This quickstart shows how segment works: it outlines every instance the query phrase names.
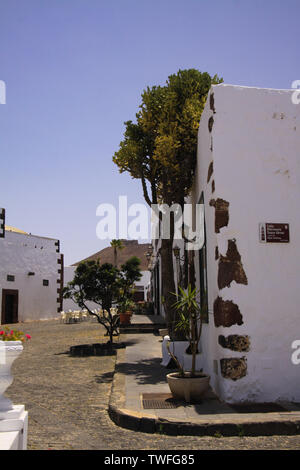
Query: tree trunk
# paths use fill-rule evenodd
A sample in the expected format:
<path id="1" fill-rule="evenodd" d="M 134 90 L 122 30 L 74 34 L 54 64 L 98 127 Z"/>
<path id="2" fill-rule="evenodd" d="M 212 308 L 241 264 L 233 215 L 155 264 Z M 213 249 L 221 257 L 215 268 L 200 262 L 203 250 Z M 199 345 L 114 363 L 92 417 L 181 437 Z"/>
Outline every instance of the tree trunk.
<path id="1" fill-rule="evenodd" d="M 176 311 L 174 307 L 174 303 L 176 302 L 176 295 L 174 275 L 173 258 L 173 242 L 172 238 L 170 239 L 161 239 L 161 249 L 160 253 L 161 257 L 162 275 L 162 289 L 163 303 L 166 317 L 166 321 L 169 332 L 170 338 L 173 340 L 180 340 L 184 339 L 182 332 L 174 330 L 179 319 Z"/>
<path id="2" fill-rule="evenodd" d="M 195 254 L 194 250 L 190 250 L 188 254 L 188 267 L 189 273 L 188 278 L 190 286 L 191 284 L 191 289 L 195 289 L 196 285 L 195 272 L 195 266 L 194 262 Z"/>
<path id="3" fill-rule="evenodd" d="M 196 340 L 196 323 L 194 319 L 192 317 L 191 324 L 192 343 L 192 361 L 191 376 L 195 376 L 196 360 L 197 345 Z"/>

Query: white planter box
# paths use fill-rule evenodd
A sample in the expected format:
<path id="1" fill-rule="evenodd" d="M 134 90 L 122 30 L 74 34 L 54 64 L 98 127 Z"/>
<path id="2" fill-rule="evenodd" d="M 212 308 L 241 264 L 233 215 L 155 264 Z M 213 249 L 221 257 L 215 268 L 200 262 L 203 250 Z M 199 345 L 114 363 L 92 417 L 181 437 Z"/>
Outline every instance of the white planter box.
<path id="1" fill-rule="evenodd" d="M 11 373 L 11 367 L 15 359 L 21 354 L 23 350 L 23 346 L 21 341 L 2 341 L 1 339 L 0 344 L 0 420 L 2 415 L 13 408 L 13 405 L 10 399 L 9 399 L 3 395 L 6 389 L 12 384 L 13 380 Z"/>
<path id="2" fill-rule="evenodd" d="M 23 351 L 23 346 L 21 341 L 1 341 L 0 342 L 0 450 L 26 450 L 27 446 L 28 413 L 25 409 L 24 405 L 13 405 L 10 399 L 4 396 L 4 392 L 13 383 L 13 377 L 11 373 L 11 367 L 14 361 Z"/>
<path id="3" fill-rule="evenodd" d="M 19 446 L 20 432 L 16 431 L 12 431 L 14 432 L 0 432 L 0 450 L 19 450 Z"/>

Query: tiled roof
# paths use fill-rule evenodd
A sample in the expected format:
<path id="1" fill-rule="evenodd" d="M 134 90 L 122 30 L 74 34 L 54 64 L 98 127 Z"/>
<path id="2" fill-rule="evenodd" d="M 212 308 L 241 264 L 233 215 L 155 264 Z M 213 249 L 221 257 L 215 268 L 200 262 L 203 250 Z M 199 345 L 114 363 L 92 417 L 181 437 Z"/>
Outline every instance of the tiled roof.
<path id="1" fill-rule="evenodd" d="M 117 263 L 118 267 L 125 263 L 128 259 L 134 256 L 138 257 L 141 261 L 141 270 L 143 271 L 148 270 L 148 262 L 146 256 L 147 253 L 151 247 L 151 244 L 147 243 L 143 244 L 139 244 L 137 240 L 121 240 L 124 246 L 122 250 L 117 249 Z M 99 259 L 101 264 L 105 263 L 109 263 L 114 264 L 114 247 L 109 246 L 94 254 L 78 262 L 73 264 L 73 266 L 77 266 L 81 261 L 95 260 L 95 261 Z"/>

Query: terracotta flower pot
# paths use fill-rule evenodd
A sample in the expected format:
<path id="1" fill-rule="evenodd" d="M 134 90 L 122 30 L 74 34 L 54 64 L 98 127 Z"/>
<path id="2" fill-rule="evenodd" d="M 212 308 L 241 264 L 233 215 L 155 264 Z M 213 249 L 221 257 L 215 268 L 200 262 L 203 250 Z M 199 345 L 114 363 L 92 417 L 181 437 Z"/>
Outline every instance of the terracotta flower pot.
<path id="1" fill-rule="evenodd" d="M 208 389 L 209 387 L 210 376 L 199 372 L 195 376 L 191 377 L 187 372 L 183 378 L 178 372 L 174 372 L 167 375 L 167 380 L 173 397 L 187 402 L 196 401 L 200 399 Z"/>
<path id="2" fill-rule="evenodd" d="M 124 313 L 120 313 L 120 324 L 125 325 L 130 324 L 131 316 L 131 314 L 126 312 Z"/>
<path id="3" fill-rule="evenodd" d="M 21 354 L 23 350 L 23 346 L 21 341 L 2 341 L 1 339 L 0 344 L 0 414 L 7 411 L 11 410 L 13 407 L 12 401 L 3 395 L 3 394 L 8 387 L 12 384 L 13 380 L 11 373 L 11 367 L 15 359 Z"/>

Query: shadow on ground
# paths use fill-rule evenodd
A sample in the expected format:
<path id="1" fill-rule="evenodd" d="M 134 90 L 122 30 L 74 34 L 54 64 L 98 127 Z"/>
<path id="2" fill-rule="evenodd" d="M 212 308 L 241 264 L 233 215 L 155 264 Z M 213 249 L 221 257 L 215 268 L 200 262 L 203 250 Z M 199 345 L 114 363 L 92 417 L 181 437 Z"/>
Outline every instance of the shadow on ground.
<path id="1" fill-rule="evenodd" d="M 165 367 L 161 366 L 161 358 L 144 359 L 137 363 L 121 363 L 117 364 L 117 372 L 123 374 L 130 376 L 130 375 L 134 375 L 138 384 L 149 384 L 166 383 L 166 374 L 172 371 L 170 369 L 166 371 Z"/>
<path id="2" fill-rule="evenodd" d="M 119 342 L 111 343 L 107 342 L 103 343 L 83 344 L 79 345 L 71 346 L 69 350 L 59 353 L 55 353 L 55 355 L 68 355 L 71 357 L 78 357 L 101 356 L 105 356 L 116 355 L 117 350 L 132 346 L 139 341 L 133 339 L 126 341 L 118 343 Z"/>
<path id="3" fill-rule="evenodd" d="M 114 373 L 112 370 L 111 372 L 107 372 L 100 375 L 96 375 L 95 378 L 96 383 L 100 384 L 105 383 L 111 383 L 113 379 Z"/>

